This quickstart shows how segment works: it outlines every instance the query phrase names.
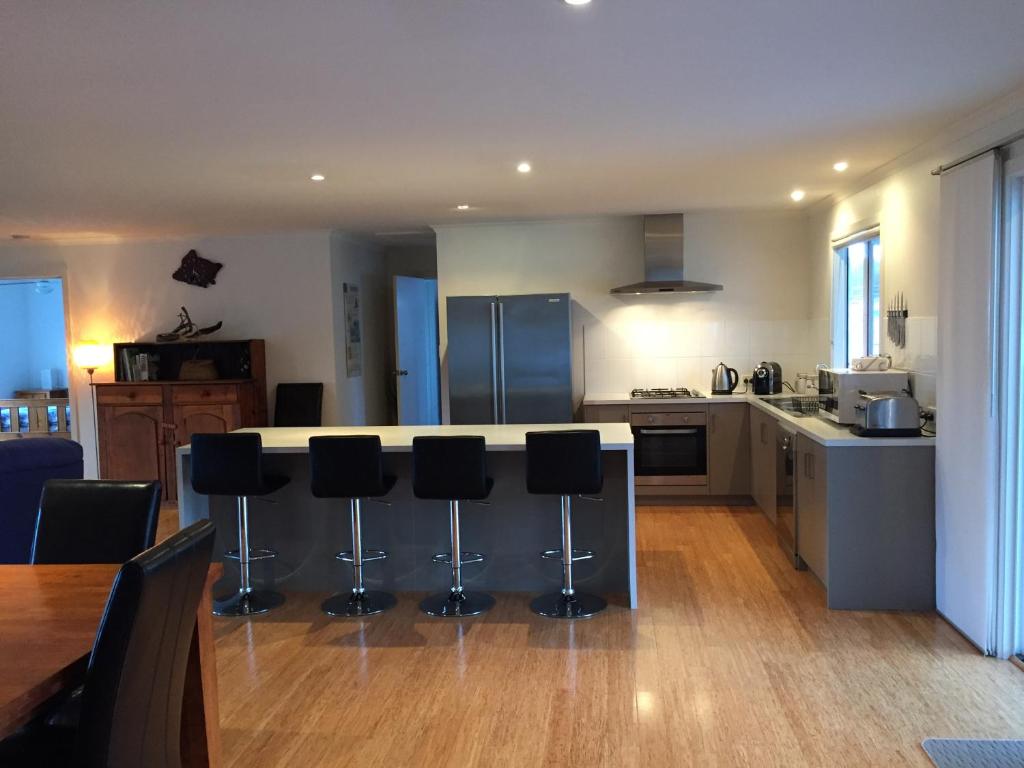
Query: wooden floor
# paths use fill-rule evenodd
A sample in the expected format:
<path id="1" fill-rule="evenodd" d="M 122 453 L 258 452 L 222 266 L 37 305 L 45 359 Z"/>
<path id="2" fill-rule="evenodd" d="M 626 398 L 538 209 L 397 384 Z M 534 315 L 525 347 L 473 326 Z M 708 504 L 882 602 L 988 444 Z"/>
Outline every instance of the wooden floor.
<path id="1" fill-rule="evenodd" d="M 414 596 L 403 595 L 397 610 L 365 621 L 328 620 L 316 610 L 321 596 L 293 595 L 281 610 L 253 621 L 216 620 L 225 765 L 231 768 L 289 766 L 930 766 L 919 745 L 928 736 L 1024 737 L 1024 674 L 1009 663 L 984 658 L 936 615 L 828 612 L 822 589 L 809 574 L 789 568 L 775 543 L 773 529 L 759 512 L 735 507 L 638 509 L 640 610 L 614 607 L 590 622 L 562 623 L 532 616 L 525 596 L 500 596 L 496 609 L 484 617 L 454 623 L 419 615 Z"/>

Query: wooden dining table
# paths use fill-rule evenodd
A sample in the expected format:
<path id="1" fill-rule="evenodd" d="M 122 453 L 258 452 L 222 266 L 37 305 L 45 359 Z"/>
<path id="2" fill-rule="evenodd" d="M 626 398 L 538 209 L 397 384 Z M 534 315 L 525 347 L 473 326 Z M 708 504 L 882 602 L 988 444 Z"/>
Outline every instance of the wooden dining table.
<path id="1" fill-rule="evenodd" d="M 119 569 L 118 565 L 0 565 L 0 740 L 46 712 L 61 695 L 84 683 L 88 659 L 113 581 Z M 181 745 L 183 766 L 216 768 L 221 762 L 216 670 L 212 627 L 210 586 L 221 576 L 222 566 L 218 563 L 210 568 L 199 609 L 189 657 L 182 711 Z"/>

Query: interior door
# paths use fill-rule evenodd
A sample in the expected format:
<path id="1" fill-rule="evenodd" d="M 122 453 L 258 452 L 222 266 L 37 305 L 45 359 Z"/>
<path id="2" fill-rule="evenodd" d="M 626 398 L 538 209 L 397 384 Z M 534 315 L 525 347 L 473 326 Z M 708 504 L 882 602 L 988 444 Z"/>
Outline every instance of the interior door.
<path id="1" fill-rule="evenodd" d="M 440 394 L 437 301 L 437 279 L 402 276 L 396 276 L 394 280 L 395 376 L 398 425 L 440 424 Z"/>
<path id="2" fill-rule="evenodd" d="M 489 424 L 500 423 L 500 407 L 496 386 L 498 373 L 496 350 L 498 331 L 498 304 L 495 297 L 448 297 L 447 302 L 447 362 L 451 424 Z"/>
<path id="3" fill-rule="evenodd" d="M 514 424 L 549 423 L 571 423 L 573 419 L 572 384 L 572 335 L 570 298 L 568 294 L 543 294 L 519 296 L 504 296 L 499 299 L 500 356 L 498 378 L 503 423 Z"/>

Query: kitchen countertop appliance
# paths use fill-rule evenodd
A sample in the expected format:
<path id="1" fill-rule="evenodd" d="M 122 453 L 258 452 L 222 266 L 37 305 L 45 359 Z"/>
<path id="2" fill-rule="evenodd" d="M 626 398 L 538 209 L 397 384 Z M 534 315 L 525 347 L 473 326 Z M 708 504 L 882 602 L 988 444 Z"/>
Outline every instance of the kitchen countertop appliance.
<path id="1" fill-rule="evenodd" d="M 780 365 L 776 362 L 768 362 L 762 361 L 753 371 L 752 379 L 753 393 L 757 395 L 781 394 L 782 390 L 782 370 Z"/>
<path id="2" fill-rule="evenodd" d="M 582 332 L 573 325 L 570 294 L 447 297 L 448 370 L 451 424 L 470 424 L 572 423 L 576 406 L 582 399 L 582 345 L 575 337 Z"/>
<path id="3" fill-rule="evenodd" d="M 737 387 L 739 382 L 739 376 L 736 369 L 727 367 L 724 362 L 720 362 L 712 371 L 712 394 L 732 394 Z"/>
<path id="4" fill-rule="evenodd" d="M 706 396 L 696 390 L 685 388 L 639 388 L 631 390 L 630 395 L 631 399 L 702 399 Z"/>
<path id="5" fill-rule="evenodd" d="M 819 380 L 820 415 L 839 424 L 854 424 L 860 421 L 856 410 L 861 393 L 896 392 L 909 393 L 910 388 L 908 372 L 895 370 L 881 371 L 854 371 L 850 369 L 818 368 Z"/>
<path id="6" fill-rule="evenodd" d="M 903 392 L 877 392 L 875 393 L 861 393 L 858 401 L 854 406 L 858 419 L 849 429 L 853 434 L 864 437 L 912 437 L 921 435 L 920 409 L 916 399 Z"/>

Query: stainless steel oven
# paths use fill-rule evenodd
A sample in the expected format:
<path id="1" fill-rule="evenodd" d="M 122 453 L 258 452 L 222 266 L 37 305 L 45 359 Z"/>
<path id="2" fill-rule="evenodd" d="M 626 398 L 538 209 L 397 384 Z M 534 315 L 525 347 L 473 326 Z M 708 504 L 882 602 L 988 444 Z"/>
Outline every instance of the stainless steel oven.
<path id="1" fill-rule="evenodd" d="M 630 421 L 634 439 L 634 459 L 635 481 L 638 486 L 676 486 L 683 485 L 702 486 L 707 484 L 707 440 L 705 412 L 633 412 Z"/>

